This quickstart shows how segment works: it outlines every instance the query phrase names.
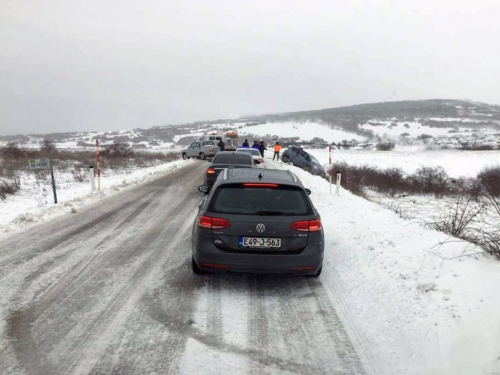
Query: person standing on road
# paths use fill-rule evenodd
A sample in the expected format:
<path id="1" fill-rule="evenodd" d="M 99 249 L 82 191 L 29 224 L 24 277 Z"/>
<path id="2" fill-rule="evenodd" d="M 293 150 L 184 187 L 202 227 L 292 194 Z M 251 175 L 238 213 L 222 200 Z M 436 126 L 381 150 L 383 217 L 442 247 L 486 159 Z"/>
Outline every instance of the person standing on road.
<path id="1" fill-rule="evenodd" d="M 274 148 L 274 151 L 273 162 L 275 159 L 276 156 L 278 161 L 279 161 L 280 155 L 281 147 L 279 143 L 280 142 L 276 142 L 276 144 Z"/>
<path id="2" fill-rule="evenodd" d="M 246 138 L 243 144 L 242 143 L 242 148 L 249 148 L 248 138 L 247 140 Z"/>
<path id="3" fill-rule="evenodd" d="M 266 148 L 263 140 L 260 140 L 259 147 L 258 146 L 259 151 L 261 154 L 264 159 L 264 151 L 268 149 Z"/>
<path id="4" fill-rule="evenodd" d="M 219 147 L 221 151 L 225 151 L 225 143 L 221 140 L 223 139 L 221 139 L 218 144 L 218 148 Z"/>

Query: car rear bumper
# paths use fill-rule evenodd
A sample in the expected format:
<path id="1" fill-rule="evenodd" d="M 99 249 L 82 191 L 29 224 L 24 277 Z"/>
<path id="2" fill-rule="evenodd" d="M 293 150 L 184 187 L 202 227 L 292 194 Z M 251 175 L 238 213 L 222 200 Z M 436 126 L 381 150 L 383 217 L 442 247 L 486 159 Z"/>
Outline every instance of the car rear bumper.
<path id="1" fill-rule="evenodd" d="M 323 248 L 319 246 L 308 246 L 299 254 L 292 254 L 288 255 L 282 254 L 245 254 L 245 249 L 237 253 L 227 253 L 220 250 L 212 244 L 204 244 L 201 246 L 193 247 L 193 257 L 197 264 L 202 270 L 212 272 L 229 272 L 246 273 L 311 275 L 316 274 L 321 267 L 323 262 Z"/>

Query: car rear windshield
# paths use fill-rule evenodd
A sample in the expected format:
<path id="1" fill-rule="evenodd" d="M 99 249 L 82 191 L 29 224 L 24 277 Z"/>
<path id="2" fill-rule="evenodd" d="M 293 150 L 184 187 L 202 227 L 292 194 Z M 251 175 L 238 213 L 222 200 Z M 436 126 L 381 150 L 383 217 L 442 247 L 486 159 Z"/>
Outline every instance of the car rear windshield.
<path id="1" fill-rule="evenodd" d="M 237 164 L 250 165 L 254 162 L 253 161 L 249 156 L 248 154 L 240 153 L 231 153 L 227 154 L 216 154 L 216 155 L 213 160 L 213 164 Z"/>
<path id="2" fill-rule="evenodd" d="M 244 184 L 239 184 L 235 185 L 223 185 L 217 189 L 209 207 L 208 211 L 216 213 L 271 216 L 310 215 L 313 213 L 311 205 L 303 189 L 294 186 L 280 185 L 276 187 L 256 187 L 244 186 Z"/>

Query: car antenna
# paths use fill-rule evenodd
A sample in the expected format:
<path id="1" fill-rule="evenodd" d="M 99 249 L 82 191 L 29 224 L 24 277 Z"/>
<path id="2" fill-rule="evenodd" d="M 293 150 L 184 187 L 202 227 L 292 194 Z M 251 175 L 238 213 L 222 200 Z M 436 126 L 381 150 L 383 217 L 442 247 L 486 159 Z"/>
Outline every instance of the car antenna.
<path id="1" fill-rule="evenodd" d="M 260 181 L 261 180 L 262 180 L 263 177 L 261 173 L 260 172 L 258 177 Z"/>

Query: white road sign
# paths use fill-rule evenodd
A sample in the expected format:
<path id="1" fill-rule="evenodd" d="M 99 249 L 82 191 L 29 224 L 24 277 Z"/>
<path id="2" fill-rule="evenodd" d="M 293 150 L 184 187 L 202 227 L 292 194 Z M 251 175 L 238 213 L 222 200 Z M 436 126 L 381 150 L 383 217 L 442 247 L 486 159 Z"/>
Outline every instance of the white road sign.
<path id="1" fill-rule="evenodd" d="M 50 165 L 49 160 L 49 158 L 38 158 L 36 159 L 31 159 L 29 162 L 30 165 L 30 169 L 48 169 Z"/>

